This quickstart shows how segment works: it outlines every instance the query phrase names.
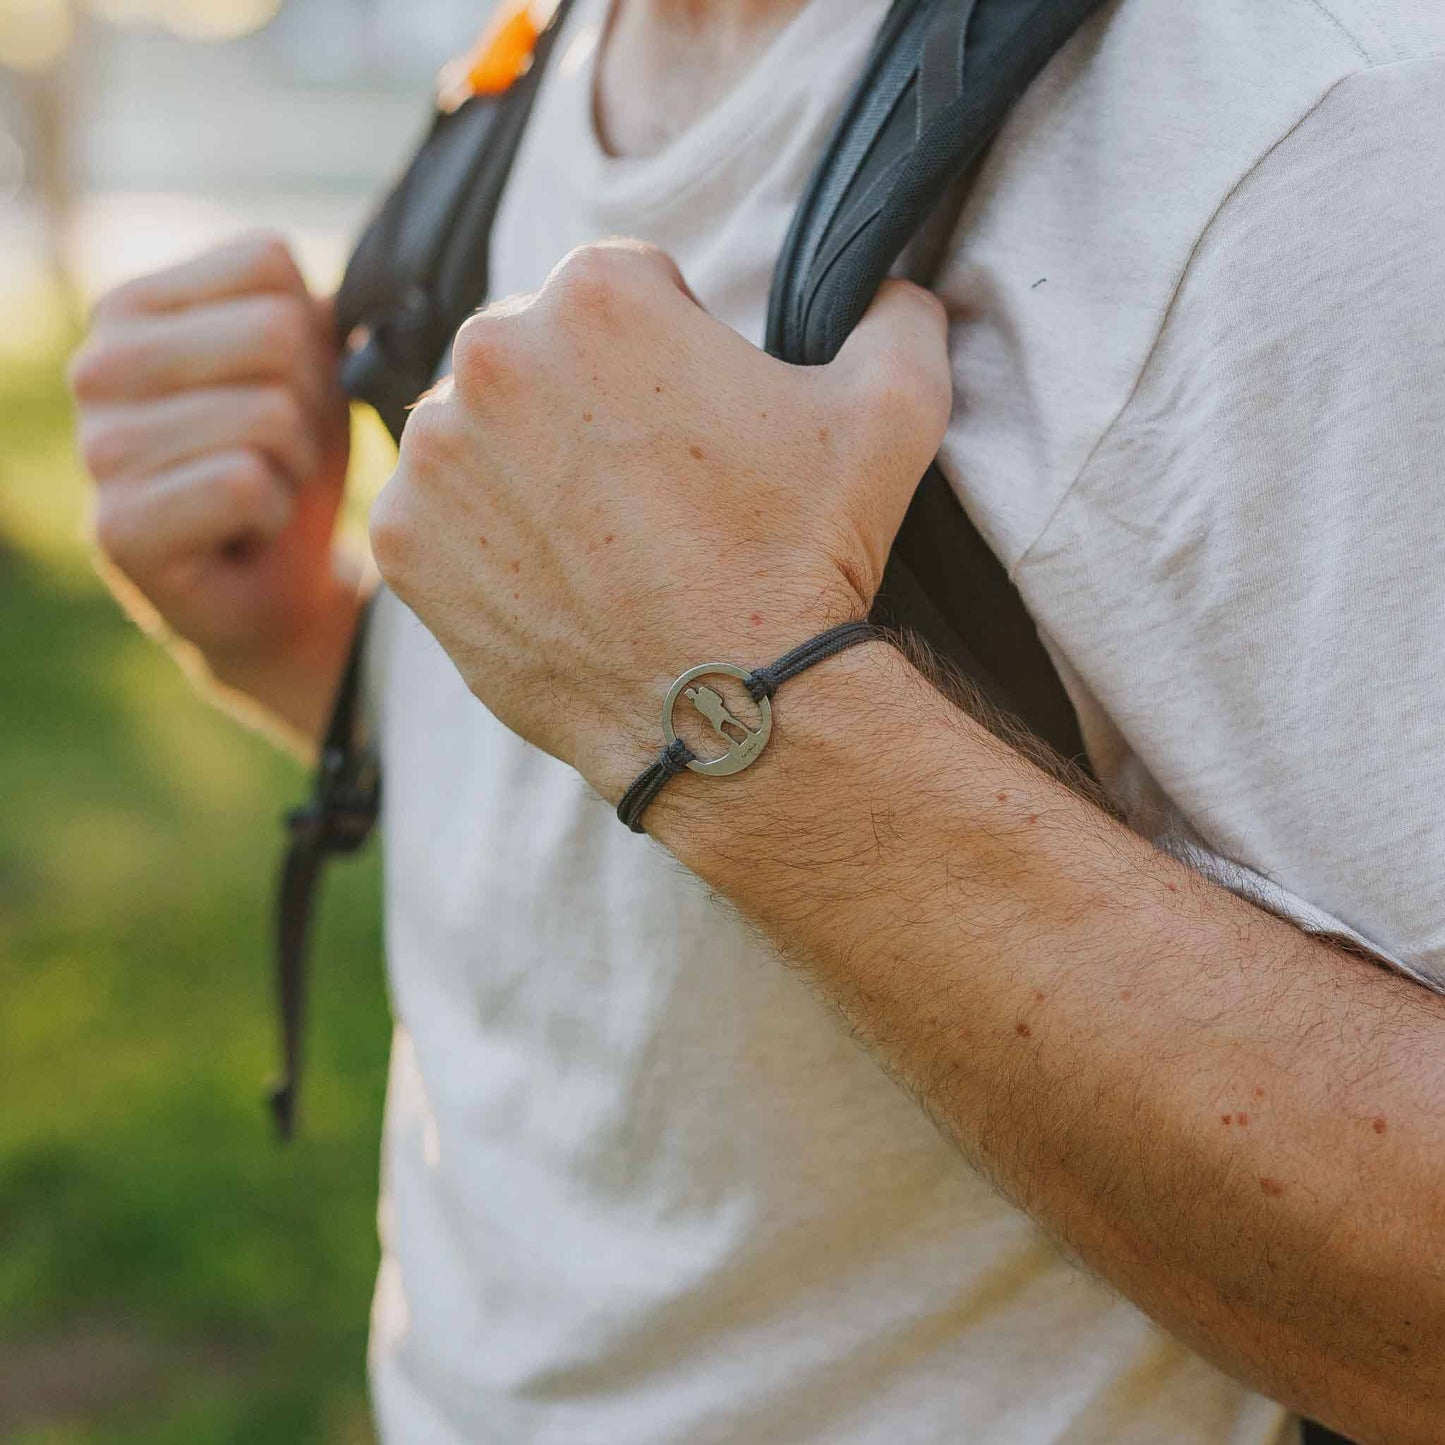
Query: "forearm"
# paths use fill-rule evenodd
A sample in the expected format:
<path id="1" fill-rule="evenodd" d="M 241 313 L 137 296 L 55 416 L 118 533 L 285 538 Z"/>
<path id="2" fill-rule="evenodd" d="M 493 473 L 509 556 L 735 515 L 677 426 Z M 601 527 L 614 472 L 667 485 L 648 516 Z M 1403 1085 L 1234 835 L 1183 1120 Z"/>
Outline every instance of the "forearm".
<path id="1" fill-rule="evenodd" d="M 798 962 L 876 1053 L 984 1171 L 1101 1275 L 1230 1372 L 1371 1442 L 1438 1439 L 1445 1408 L 1440 1352 L 1445 1342 L 1445 1208 L 1432 1186 L 1445 1143 L 1445 1005 L 1413 985 L 1308 936 L 1201 880 L 1018 757 L 941 698 L 891 649 L 873 644 L 818 667 L 782 694 L 771 757 L 731 780 L 681 778 L 648 814 L 649 831 L 755 920 Z"/>

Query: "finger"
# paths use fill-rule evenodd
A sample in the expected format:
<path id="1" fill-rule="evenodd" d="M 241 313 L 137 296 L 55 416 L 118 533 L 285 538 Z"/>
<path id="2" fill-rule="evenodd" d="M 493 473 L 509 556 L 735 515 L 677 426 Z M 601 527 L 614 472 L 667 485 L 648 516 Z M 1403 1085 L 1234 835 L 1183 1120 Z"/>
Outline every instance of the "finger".
<path id="1" fill-rule="evenodd" d="M 868 309 L 844 343 L 831 366 L 840 372 L 875 369 L 880 360 L 895 356 L 918 363 L 922 369 L 947 370 L 947 315 L 941 302 L 930 292 L 907 281 L 891 278 L 885 279 Z"/>
<path id="2" fill-rule="evenodd" d="M 190 388 L 279 381 L 292 385 L 316 415 L 322 415 L 332 378 L 330 352 L 309 301 L 273 295 L 241 297 L 158 316 L 148 316 L 98 328 L 72 363 L 70 381 L 77 397 L 84 403 L 146 400 Z"/>
<path id="3" fill-rule="evenodd" d="M 243 295 L 271 292 L 304 296 L 306 285 L 285 241 L 276 234 L 253 232 L 176 266 L 128 282 L 99 299 L 92 314 L 97 322 L 186 309 Z"/>
<path id="4" fill-rule="evenodd" d="M 150 477 L 208 453 L 252 448 L 271 460 L 293 486 L 302 486 L 318 472 L 322 448 L 304 402 L 285 386 L 250 384 L 232 387 L 195 389 L 148 402 L 132 402 L 87 409 L 79 424 L 79 443 L 86 465 L 98 482 L 116 482 Z"/>
<path id="5" fill-rule="evenodd" d="M 271 463 L 254 451 L 236 451 L 214 454 L 186 462 L 136 488 L 103 487 L 98 494 L 95 522 L 96 539 L 104 552 L 134 580 L 179 559 L 252 539 L 271 540 L 285 529 L 293 516 L 294 495 Z"/>
<path id="6" fill-rule="evenodd" d="M 864 421 L 897 432 L 896 440 L 918 451 L 926 463 L 938 449 L 947 427 L 952 401 L 952 373 L 948 350 L 947 316 L 942 305 L 932 294 L 908 282 L 892 279 L 884 281 L 873 303 L 843 345 L 834 361 L 823 369 L 828 384 L 844 388 L 867 412 Z"/>

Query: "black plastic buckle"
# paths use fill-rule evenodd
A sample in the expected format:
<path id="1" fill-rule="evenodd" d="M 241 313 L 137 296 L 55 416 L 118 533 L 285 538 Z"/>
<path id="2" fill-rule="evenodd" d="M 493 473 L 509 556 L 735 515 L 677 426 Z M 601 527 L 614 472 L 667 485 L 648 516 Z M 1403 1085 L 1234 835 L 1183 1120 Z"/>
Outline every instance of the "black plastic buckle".
<path id="1" fill-rule="evenodd" d="M 341 748 L 333 747 L 324 750 L 318 766 L 314 794 L 307 802 L 287 812 L 285 823 L 293 845 L 335 857 L 353 853 L 363 846 L 374 829 L 378 810 L 378 771 L 374 755 L 369 751 L 350 757 Z"/>

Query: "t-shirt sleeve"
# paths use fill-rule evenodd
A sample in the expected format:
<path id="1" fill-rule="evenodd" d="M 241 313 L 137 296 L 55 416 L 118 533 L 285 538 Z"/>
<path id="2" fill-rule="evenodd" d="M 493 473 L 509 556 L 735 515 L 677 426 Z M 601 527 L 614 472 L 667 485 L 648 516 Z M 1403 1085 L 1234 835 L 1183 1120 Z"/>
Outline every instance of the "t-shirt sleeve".
<path id="1" fill-rule="evenodd" d="M 1183 815 L 1201 870 L 1308 929 L 1351 936 L 1414 977 L 1445 988 L 1445 144 L 1445 57 L 1383 65 L 1343 80 L 1223 201 L 1187 266 L 1133 394 L 1015 573 L 1042 626 L 1123 737 L 1131 768 Z"/>

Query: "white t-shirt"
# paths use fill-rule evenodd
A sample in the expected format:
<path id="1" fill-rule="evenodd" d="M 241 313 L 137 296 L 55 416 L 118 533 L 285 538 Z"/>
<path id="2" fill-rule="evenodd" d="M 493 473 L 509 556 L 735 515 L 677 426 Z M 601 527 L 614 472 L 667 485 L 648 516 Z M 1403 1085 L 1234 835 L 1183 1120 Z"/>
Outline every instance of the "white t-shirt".
<path id="1" fill-rule="evenodd" d="M 1445 8 L 1435 0 L 1118 0 L 1069 45 L 1014 114 L 979 178 L 939 288 L 952 310 L 957 402 L 944 460 L 962 500 L 1010 568 L 1066 673 L 1097 769 L 1145 833 L 1185 835 L 1312 927 L 1338 918 L 1409 969 L 1445 983 L 1444 671 L 1437 660 L 1445 603 L 1445 496 L 1438 448 L 1445 373 Z M 385 1439 L 398 1445 L 1144 1445 L 1263 1445 L 1292 1437 L 1284 1412 L 1230 1382 L 1064 1260 L 1027 1219 L 999 1200 L 750 930 L 648 839 L 630 835 L 573 772 L 512 736 L 475 701 L 420 623 L 389 597 L 378 614 L 371 671 L 386 775 L 388 945 L 397 1025 L 385 1141 L 384 1256 L 373 1321 L 374 1398 Z M 748 337 L 760 339 L 770 272 L 799 190 L 883 12 L 886 0 L 813 0 L 721 104 L 655 158 L 610 160 L 595 142 L 589 98 L 605 0 L 578 0 L 520 153 L 492 248 L 496 294 L 532 290 L 570 247 L 612 232 L 639 235 L 671 251 L 704 304 Z"/>

